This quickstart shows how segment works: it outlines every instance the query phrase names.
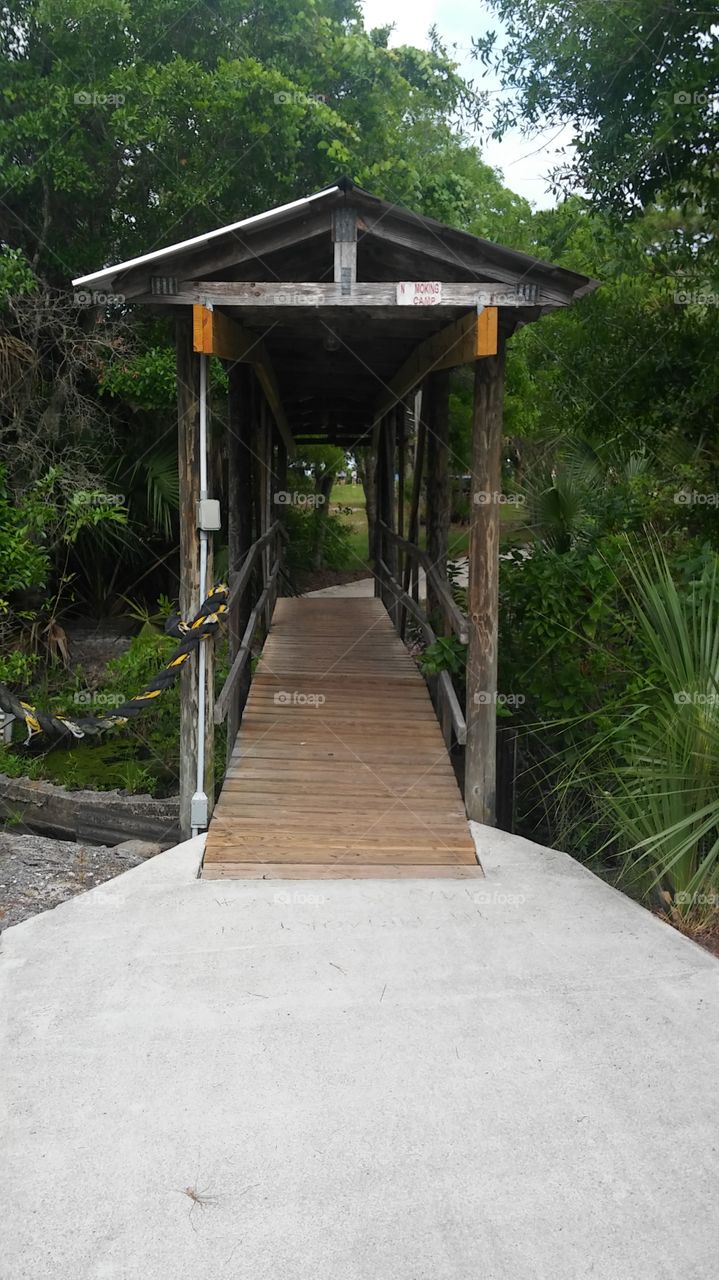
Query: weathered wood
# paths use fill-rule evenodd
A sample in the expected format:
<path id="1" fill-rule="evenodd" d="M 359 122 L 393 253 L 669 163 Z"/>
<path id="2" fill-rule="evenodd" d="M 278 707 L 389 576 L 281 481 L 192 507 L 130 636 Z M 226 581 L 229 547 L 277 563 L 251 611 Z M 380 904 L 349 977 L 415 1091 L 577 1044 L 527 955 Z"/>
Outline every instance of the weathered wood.
<path id="1" fill-rule="evenodd" d="M 228 602 L 229 659 L 232 664 L 237 654 L 251 609 L 250 601 L 242 590 L 234 590 L 243 562 L 252 544 L 252 397 L 251 380 L 253 376 L 250 366 L 235 362 L 229 369 L 228 421 L 227 434 L 228 460 L 228 550 L 230 595 Z M 249 669 L 237 687 L 228 709 L 227 724 L 227 763 L 236 736 L 249 689 Z"/>
<path id="2" fill-rule="evenodd" d="M 183 618 L 192 618 L 199 605 L 199 544 L 196 523 L 196 509 L 200 494 L 199 457 L 199 356 L 193 350 L 192 319 L 184 316 L 176 321 L 176 343 L 180 559 L 179 610 Z M 179 780 L 180 802 L 180 832 L 183 840 L 191 835 L 191 800 L 196 788 L 198 733 L 198 692 L 197 651 L 183 666 L 180 678 L 180 741 Z"/>
<path id="3" fill-rule="evenodd" d="M 420 388 L 415 391 L 413 409 L 415 428 L 415 452 L 412 502 L 408 530 L 408 540 L 415 545 L 419 543 L 420 508 L 426 449 L 426 426 L 421 415 L 421 409 L 424 396 L 424 389 Z M 411 593 L 414 600 L 419 603 L 419 563 L 410 561 L 411 585 Z M 403 583 L 405 591 L 409 589 L 410 578 L 406 574 Z"/>
<path id="4" fill-rule="evenodd" d="M 383 577 L 383 563 L 388 557 L 389 544 L 385 537 L 385 530 L 389 530 L 391 518 L 391 492 L 394 482 L 388 440 L 390 431 L 389 416 L 380 422 L 377 444 L 377 518 L 375 528 L 375 595 L 378 593 L 386 608 L 390 608 L 388 602 L 389 597 Z"/>
<path id="5" fill-rule="evenodd" d="M 279 518 L 258 538 L 251 545 L 243 560 L 242 564 L 231 587 L 228 599 L 228 611 L 234 603 L 246 590 L 259 554 L 266 548 L 275 536 L 280 535 L 286 539 L 287 535 Z"/>
<path id="6" fill-rule="evenodd" d="M 279 556 L 275 561 L 264 588 L 249 616 L 243 637 L 229 672 L 214 708 L 214 724 L 221 724 L 227 715 L 233 697 L 250 658 L 252 644 L 259 620 L 266 608 L 279 573 L 280 561 Z"/>
<path id="7" fill-rule="evenodd" d="M 266 865 L 270 875 L 279 867 L 319 865 L 352 871 L 356 867 L 477 867 L 460 795 L 422 677 L 395 633 L 381 602 L 370 599 L 279 599 L 271 632 L 260 658 L 233 757 L 208 838 L 203 872 L 230 864 Z"/>
<path id="8" fill-rule="evenodd" d="M 202 879 L 324 880 L 343 879 L 419 879 L 431 878 L 470 879 L 485 878 L 481 865 L 381 864 L 351 864 L 309 863 L 299 864 L 240 862 L 208 862 L 203 868 Z"/>
<path id="9" fill-rule="evenodd" d="M 427 613 L 432 620 L 436 614 L 441 614 L 444 621 L 446 594 L 442 597 L 435 586 L 438 573 L 444 585 L 446 580 L 450 519 L 451 495 L 449 467 L 449 405 L 450 373 L 446 370 L 433 373 L 427 378 L 426 399 L 422 409 L 427 421 L 427 455 L 426 520 L 427 554 L 429 563 L 437 572 L 427 573 Z"/>
<path id="10" fill-rule="evenodd" d="M 262 534 L 269 531 L 273 522 L 272 499 L 273 471 L 273 457 L 272 426 L 267 408 L 263 403 L 261 410 L 261 431 L 258 444 L 258 452 L 261 456 L 260 473 L 261 483 L 260 487 L 261 501 L 260 507 L 261 529 Z M 262 583 L 264 588 L 269 581 L 272 562 L 272 546 L 269 540 L 262 550 Z M 269 631 L 272 609 L 272 603 L 270 595 L 266 595 L 264 617 L 265 629 Z"/>
<path id="11" fill-rule="evenodd" d="M 388 510 L 389 518 L 389 526 L 396 535 L 397 529 L 397 503 L 398 499 L 397 482 L 397 436 L 400 406 L 396 406 L 394 410 L 388 416 L 389 429 L 386 443 L 388 459 L 388 469 L 390 482 L 388 494 L 389 504 Z M 387 549 L 389 565 L 393 575 L 396 579 L 399 569 L 399 551 L 398 544 L 391 540 Z M 398 619 L 398 603 L 393 596 L 391 602 L 390 616 L 396 626 Z"/>
<path id="12" fill-rule="evenodd" d="M 466 723 L 449 672 L 441 671 L 435 678 L 440 695 L 440 721 L 446 745 L 451 746 L 447 729 L 453 730 L 458 743 L 463 746 L 466 742 Z M 383 562 L 382 569 L 384 578 L 398 603 L 418 621 L 427 645 L 434 644 L 437 637 L 424 611 L 400 585 L 396 578 L 391 573 L 387 565 Z"/>
<path id="13" fill-rule="evenodd" d="M 397 302 L 399 281 L 379 283 L 353 283 L 349 294 L 341 282 L 293 281 L 265 282 L 186 280 L 180 283 L 177 295 L 165 301 L 200 304 L 210 299 L 215 305 L 265 307 L 281 309 L 314 307 L 374 307 L 407 315 L 406 305 Z M 440 311 L 444 308 L 465 309 L 477 306 L 523 308 L 551 302 L 536 286 L 507 287 L 495 282 L 461 283 L 441 282 L 440 302 L 426 304 Z M 348 246 L 352 242 L 338 240 L 335 244 L 335 262 L 340 245 Z M 351 270 L 351 259 L 343 264 Z"/>
<path id="14" fill-rule="evenodd" d="M 504 345 L 497 356 L 477 361 L 475 372 L 472 462 L 472 498 L 469 555 L 468 610 L 469 616 L 469 646 L 467 670 L 467 744 L 465 758 L 465 801 L 468 817 L 493 826 L 496 815 L 496 694 L 497 690 L 498 598 L 501 468 L 504 377 Z"/>
<path id="15" fill-rule="evenodd" d="M 404 539 L 385 526 L 382 531 L 384 538 L 393 542 L 398 546 L 412 559 L 423 567 L 428 581 L 431 580 L 439 605 L 450 628 L 455 632 L 462 643 L 467 643 L 469 636 L 469 627 L 467 618 L 462 612 L 453 597 L 447 581 L 422 549 L 408 540 Z"/>
<path id="16" fill-rule="evenodd" d="M 476 312 L 473 311 L 441 329 L 419 344 L 390 380 L 375 405 L 374 414 L 375 420 L 385 415 L 397 402 L 402 399 L 430 373 L 462 363 L 462 353 L 468 331 L 474 332 L 477 320 Z"/>
<path id="17" fill-rule="evenodd" d="M 400 536 L 404 535 L 405 528 L 406 480 L 407 415 L 404 406 L 399 406 L 397 413 L 397 448 L 398 470 L 397 507 L 397 531 Z"/>
<path id="18" fill-rule="evenodd" d="M 111 846 L 129 839 L 139 839 L 160 843 L 164 849 L 175 845 L 179 839 L 179 802 L 177 796 L 159 799 L 145 795 L 123 795 L 115 791 L 68 790 L 47 781 L 27 778 L 12 778 L 0 773 L 0 818 L 16 834 L 34 831 L 54 838 L 98 845 L 103 844 Z"/>
<path id="19" fill-rule="evenodd" d="M 403 217 L 396 219 L 385 211 L 378 216 L 369 215 L 362 209 L 362 225 L 368 240 L 376 238 L 393 259 L 397 257 L 397 248 L 402 247 L 409 251 L 408 264 L 416 254 L 432 258 L 471 278 L 480 279 L 483 274 L 490 275 L 511 291 L 526 284 L 529 297 L 537 287 L 552 306 L 568 305 L 577 295 L 561 285 L 556 268 L 545 262 L 531 258 L 527 255 L 513 255 L 515 261 L 505 264 L 499 258 L 505 252 L 502 246 L 483 241 L 417 215 L 413 225 Z M 516 261 L 519 257 L 525 259 L 521 264 Z"/>
<path id="20" fill-rule="evenodd" d="M 351 296 L 357 281 L 357 212 L 352 206 L 341 206 L 333 210 L 332 227 L 332 237 L 334 245 L 334 282 L 340 286 L 340 294 L 342 298 Z"/>
<path id="21" fill-rule="evenodd" d="M 196 352 L 208 355 L 213 354 L 223 359 L 248 362 L 254 365 L 257 376 L 281 434 L 290 453 L 294 454 L 294 442 L 282 402 L 274 370 L 265 346 L 261 338 L 247 331 L 236 321 L 203 305 L 195 304 L 193 308 L 193 344 Z"/>
<path id="22" fill-rule="evenodd" d="M 154 301 L 151 289 L 153 275 L 164 275 L 172 277 L 206 278 L 227 267 L 235 267 L 243 263 L 259 263 L 268 255 L 282 250 L 297 249 L 305 255 L 309 242 L 323 240 L 330 231 L 330 208 L 317 206 L 300 217 L 275 223 L 269 222 L 243 227 L 241 237 L 231 228 L 218 236 L 212 233 L 194 246 L 191 245 L 152 264 L 139 264 L 118 274 L 112 283 L 113 291 L 121 291 L 128 299 Z"/>
<path id="23" fill-rule="evenodd" d="M 374 465 L 374 477 L 373 490 L 375 502 L 374 522 L 369 526 L 371 538 L 370 548 L 374 577 L 374 596 L 381 599 L 382 594 L 381 573 L 380 563 L 383 555 L 382 536 L 380 525 L 382 518 L 382 496 L 384 484 L 383 474 L 385 463 L 385 456 L 382 444 L 382 422 L 378 421 L 374 425 L 372 435 L 372 443 L 367 465 Z"/>

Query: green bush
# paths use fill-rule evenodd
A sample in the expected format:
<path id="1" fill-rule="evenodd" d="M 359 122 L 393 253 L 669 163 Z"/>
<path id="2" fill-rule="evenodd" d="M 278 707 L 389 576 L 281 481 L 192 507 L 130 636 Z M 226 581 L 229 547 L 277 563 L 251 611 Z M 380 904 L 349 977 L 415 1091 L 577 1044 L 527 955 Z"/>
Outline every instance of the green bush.
<path id="1" fill-rule="evenodd" d="M 318 508 L 303 508 L 289 505 L 284 511 L 289 540 L 287 546 L 288 567 L 293 576 L 311 571 L 315 567 L 318 549 L 321 548 L 321 568 L 340 570 L 348 568 L 351 562 L 351 527 L 338 515 L 322 511 Z"/>

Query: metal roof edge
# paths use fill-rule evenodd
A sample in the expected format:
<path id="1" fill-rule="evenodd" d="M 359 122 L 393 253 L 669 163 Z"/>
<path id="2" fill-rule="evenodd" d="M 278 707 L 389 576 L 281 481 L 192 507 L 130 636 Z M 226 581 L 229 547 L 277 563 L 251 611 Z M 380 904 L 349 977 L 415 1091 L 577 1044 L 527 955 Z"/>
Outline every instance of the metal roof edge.
<path id="1" fill-rule="evenodd" d="M 310 204 L 342 189 L 337 183 L 313 194 L 249 217 L 234 223 L 122 262 L 108 266 L 92 273 L 72 279 L 73 286 L 93 284 L 108 280 L 118 274 L 150 262 L 161 261 L 164 257 L 173 255 L 184 250 L 201 246 L 223 235 L 259 224 L 270 219 Z"/>

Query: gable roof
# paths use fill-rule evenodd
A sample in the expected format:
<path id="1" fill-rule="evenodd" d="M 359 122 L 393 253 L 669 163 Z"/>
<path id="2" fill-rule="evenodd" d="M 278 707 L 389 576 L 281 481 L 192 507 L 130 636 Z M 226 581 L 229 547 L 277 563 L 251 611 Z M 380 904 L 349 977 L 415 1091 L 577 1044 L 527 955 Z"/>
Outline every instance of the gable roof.
<path id="1" fill-rule="evenodd" d="M 390 269 L 395 263 L 407 273 L 384 278 L 457 280 L 495 280 L 501 284 L 531 283 L 541 285 L 544 294 L 561 307 L 596 289 L 598 283 L 585 276 L 442 223 L 373 195 L 344 177 L 336 183 L 313 194 L 238 221 L 76 278 L 72 284 L 111 290 L 120 280 L 125 284 L 166 271 L 178 278 L 211 277 L 214 262 L 227 278 L 226 267 L 249 262 L 254 270 L 249 278 L 262 280 L 263 255 L 298 246 L 297 265 L 307 266 L 307 256 L 302 244 L 328 228 L 332 209 L 350 203 L 360 213 L 359 241 L 371 240 L 375 257 L 382 256 Z M 310 280 L 313 276 L 287 274 L 280 278 Z M 281 239 L 271 235 L 281 227 L 287 231 Z M 412 265 L 431 274 L 410 274 Z M 293 242 L 293 227 L 298 231 Z"/>
<path id="2" fill-rule="evenodd" d="M 598 286 L 588 277 L 454 228 L 380 198 L 344 178 L 314 194 L 77 278 L 73 284 L 121 296 L 127 302 L 153 306 L 168 314 L 188 314 L 190 303 L 202 303 L 240 321 L 248 351 L 261 352 L 261 361 L 271 369 L 277 399 L 290 429 L 300 435 L 317 432 L 326 438 L 363 434 L 386 402 L 398 376 L 451 325 L 469 319 L 480 303 L 497 307 L 502 337 L 547 312 L 569 305 Z M 336 285 L 334 233 L 342 241 L 346 223 L 356 237 L 356 285 Z M 397 293 L 401 282 L 440 282 L 441 306 L 399 306 Z"/>

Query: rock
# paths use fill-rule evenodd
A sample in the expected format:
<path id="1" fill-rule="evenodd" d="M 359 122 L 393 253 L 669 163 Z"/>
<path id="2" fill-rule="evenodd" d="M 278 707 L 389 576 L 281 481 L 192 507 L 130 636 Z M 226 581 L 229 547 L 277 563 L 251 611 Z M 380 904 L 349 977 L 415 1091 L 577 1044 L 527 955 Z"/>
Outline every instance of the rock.
<path id="1" fill-rule="evenodd" d="M 116 847 L 95 846 L 30 834 L 0 831 L 0 930 L 20 922 L 29 916 L 52 909 L 76 894 L 91 889 L 140 863 L 160 850 L 161 845 L 139 840 L 129 840 Z"/>
<path id="2" fill-rule="evenodd" d="M 117 844 L 111 851 L 122 858 L 130 858 L 135 862 L 153 857 L 162 852 L 163 847 L 158 843 L 136 839 L 130 839 Z"/>

